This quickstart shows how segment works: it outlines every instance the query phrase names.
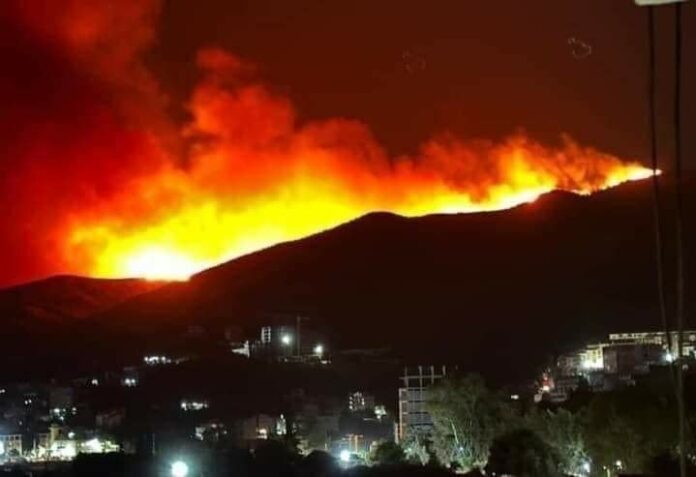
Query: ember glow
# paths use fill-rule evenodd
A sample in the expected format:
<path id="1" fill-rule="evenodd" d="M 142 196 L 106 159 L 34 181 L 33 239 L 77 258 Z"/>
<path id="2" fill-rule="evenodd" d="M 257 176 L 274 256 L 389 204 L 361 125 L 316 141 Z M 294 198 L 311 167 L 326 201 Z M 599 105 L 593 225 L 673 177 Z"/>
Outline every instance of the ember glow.
<path id="1" fill-rule="evenodd" d="M 522 175 L 511 178 L 511 183 L 494 184 L 485 197 L 476 197 L 466 190 L 458 190 L 439 178 L 428 179 L 419 184 L 418 177 L 407 194 L 402 188 L 395 198 L 389 196 L 389 189 L 409 186 L 408 178 L 385 177 L 383 190 L 365 191 L 368 197 L 361 197 L 360 190 L 351 190 L 337 178 L 308 176 L 291 183 L 284 183 L 266 197 L 251 198 L 250 204 L 237 209 L 225 207 L 225 199 L 205 198 L 200 206 L 187 206 L 171 212 L 171 216 L 161 221 L 121 232 L 122 226 L 110 226 L 88 220 L 74 228 L 68 247 L 86 249 L 92 260 L 90 275 L 112 277 L 133 276 L 151 279 L 185 280 L 193 274 L 221 262 L 285 241 L 297 239 L 329 228 L 374 210 L 388 210 L 408 217 L 434 213 L 458 213 L 499 210 L 534 201 L 541 195 L 559 188 L 556 178 L 540 177 L 529 171 Z M 639 166 L 618 165 L 600 184 L 578 184 L 571 191 L 583 194 L 631 180 L 645 179 L 651 172 Z"/>
<path id="2" fill-rule="evenodd" d="M 200 79 L 183 106 L 189 120 L 170 119 L 171 105 L 141 58 L 155 39 L 154 23 L 161 4 L 156 0 L 122 3 L 118 9 L 104 7 L 104 2 L 16 2 L 15 15 L 26 37 L 6 55 L 27 51 L 49 58 L 43 62 L 14 62 L 24 67 L 10 70 L 1 98 L 5 107 L 0 123 L 17 133 L 2 144 L 16 162 L 0 186 L 1 202 L 13 204 L 12 216 L 18 225 L 1 240 L 27 248 L 7 259 L 26 274 L 4 275 L 5 280 L 47 273 L 68 272 L 95 276 L 182 280 L 207 267 L 282 242 L 308 236 L 373 211 L 388 211 L 407 216 L 499 210 L 533 201 L 542 194 L 558 189 L 585 194 L 650 176 L 650 169 L 562 138 L 558 146 L 545 146 L 519 132 L 499 141 L 468 141 L 447 133 L 435 134 L 410 155 L 391 157 L 362 122 L 341 118 L 301 122 L 291 101 L 260 81 L 256 67 L 219 48 L 204 48 L 195 57 Z"/>
<path id="3" fill-rule="evenodd" d="M 221 262 L 285 241 L 297 239 L 337 225 L 372 211 L 389 211 L 407 216 L 441 213 L 458 213 L 499 210 L 534 201 L 542 194 L 558 189 L 586 194 L 625 182 L 650 177 L 650 170 L 574 144 L 569 140 L 559 149 L 545 148 L 522 136 L 512 137 L 500 144 L 483 143 L 465 144 L 451 138 L 438 138 L 425 145 L 418 157 L 387 158 L 362 125 L 339 121 L 287 129 L 283 138 L 274 138 L 274 145 L 244 144 L 237 137 L 233 143 L 220 142 L 196 156 L 194 169 L 187 172 L 169 170 L 142 181 L 122 199 L 129 203 L 135 197 L 182 196 L 174 205 L 154 207 L 153 218 L 143 217 L 135 224 L 122 218 L 118 199 L 114 201 L 113 212 L 100 210 L 98 216 L 82 215 L 75 221 L 66 246 L 89 258 L 89 273 L 99 276 L 138 276 L 153 279 L 185 279 L 192 274 Z M 256 104 L 252 111 L 273 106 L 272 102 L 263 106 Z M 244 157 L 245 164 L 237 163 L 236 157 Z M 167 191 L 174 184 L 175 192 Z"/>

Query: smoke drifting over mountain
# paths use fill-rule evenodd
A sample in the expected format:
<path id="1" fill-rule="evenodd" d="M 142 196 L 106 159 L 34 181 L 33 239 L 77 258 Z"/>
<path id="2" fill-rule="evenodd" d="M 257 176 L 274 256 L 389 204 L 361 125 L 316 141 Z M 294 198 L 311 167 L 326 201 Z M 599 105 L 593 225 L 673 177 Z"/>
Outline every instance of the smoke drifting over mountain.
<path id="1" fill-rule="evenodd" d="M 217 47 L 202 47 L 194 58 L 200 77 L 185 104 L 172 104 L 143 59 L 156 40 L 159 1 L 38 1 L 29 2 L 9 1 L 3 7 L 0 48 L 6 65 L 0 80 L 0 150 L 0 198 L 6 223 L 0 242 L 5 267 L 0 272 L 0 284 L 61 272 L 106 276 L 135 276 L 180 279 L 211 265 L 282 241 L 304 237 L 371 211 L 385 210 L 407 215 L 495 210 L 527 202 L 554 188 L 586 193 L 650 175 L 648 169 L 563 138 L 559 146 L 545 146 L 518 132 L 502 141 L 465 141 L 443 131 L 431 137 L 409 156 L 391 157 L 362 122 L 341 118 L 301 122 L 291 100 L 264 83 L 254 63 Z M 188 119 L 174 121 L 172 111 L 184 110 Z"/>

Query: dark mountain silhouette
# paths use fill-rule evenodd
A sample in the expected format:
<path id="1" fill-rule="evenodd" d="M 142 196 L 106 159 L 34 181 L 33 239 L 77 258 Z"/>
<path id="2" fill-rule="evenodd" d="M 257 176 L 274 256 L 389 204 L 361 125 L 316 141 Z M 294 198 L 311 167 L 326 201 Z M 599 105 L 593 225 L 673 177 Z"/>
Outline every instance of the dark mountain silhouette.
<path id="1" fill-rule="evenodd" d="M 415 362 L 458 362 L 464 367 L 522 375 L 534 364 L 541 364 L 547 355 L 611 331 L 658 329 L 652 200 L 650 181 L 628 184 L 586 197 L 559 192 L 546 195 L 534 203 L 508 210 L 490 213 L 429 216 L 409 219 L 378 212 L 312 237 L 272 247 L 203 272 L 186 283 L 173 284 L 135 298 L 109 311 L 103 318 L 107 322 L 149 333 L 198 322 L 219 334 L 224 326 L 237 325 L 252 333 L 267 321 L 266 313 L 304 314 L 316 324 L 332 330 L 332 347 L 391 347 L 396 354 Z M 689 179 L 686 189 L 687 247 L 696 243 L 696 213 L 696 181 Z M 665 196 L 665 240 L 671 243 L 674 229 L 669 197 Z M 687 254 L 689 272 L 694 269 L 694 253 Z M 689 293 L 689 312 L 693 311 L 693 293 Z M 671 280 L 673 266 L 664 270 Z M 666 255 L 672 265 L 672 249 Z"/>
<path id="2" fill-rule="evenodd" d="M 312 237 L 275 246 L 202 272 L 185 283 L 174 283 L 137 296 L 91 318 L 105 327 L 106 336 L 129 336 L 111 340 L 111 345 L 135 347 L 181 334 L 193 323 L 204 327 L 213 336 L 221 336 L 224 328 L 237 325 L 251 334 L 268 321 L 268 313 L 302 314 L 310 317 L 311 325 L 330 330 L 331 348 L 389 347 L 407 362 L 449 362 L 496 377 L 523 378 L 551 354 L 611 331 L 655 329 L 659 328 L 655 274 L 654 227 L 650 181 L 632 183 L 586 197 L 557 192 L 546 195 L 534 203 L 499 212 L 406 218 L 384 213 L 372 214 Z M 687 248 L 696 247 L 696 182 L 691 177 L 686 186 Z M 665 196 L 665 239 L 671 243 L 673 228 L 670 197 Z M 693 282 L 687 283 L 689 316 L 694 310 Z M 687 251 L 687 277 L 695 269 L 694 254 Z M 673 265 L 665 268 L 667 278 L 673 278 Z M 673 264 L 673 251 L 668 249 L 667 258 Z"/>
<path id="3" fill-rule="evenodd" d="M 91 363 L 92 359 L 80 350 L 92 341 L 95 327 L 89 324 L 91 318 L 123 301 L 161 286 L 163 284 L 137 279 L 106 280 L 72 276 L 58 276 L 0 290 L 0 344 L 5 362 L 1 378 L 5 380 L 25 380 L 43 373 L 51 377 L 56 370 L 79 371 L 74 364 L 81 362 Z"/>
<path id="4" fill-rule="evenodd" d="M 162 286 L 163 282 L 154 282 L 138 279 L 97 279 L 67 275 L 54 277 L 0 290 L 0 312 L 4 320 L 61 322 L 78 318 L 85 318 L 104 311 L 123 301 Z"/>

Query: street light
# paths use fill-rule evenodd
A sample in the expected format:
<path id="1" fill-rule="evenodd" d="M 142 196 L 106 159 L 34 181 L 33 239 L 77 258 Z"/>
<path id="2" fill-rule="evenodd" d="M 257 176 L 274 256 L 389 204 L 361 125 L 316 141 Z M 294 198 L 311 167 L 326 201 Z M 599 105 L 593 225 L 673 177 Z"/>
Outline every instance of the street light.
<path id="1" fill-rule="evenodd" d="M 317 356 L 321 357 L 322 356 L 324 352 L 324 348 L 322 344 L 317 344 L 314 348 L 314 352 Z"/>
<path id="2" fill-rule="evenodd" d="M 350 459 L 351 456 L 349 451 L 344 449 L 343 451 L 342 449 L 339 455 L 339 458 L 341 462 L 347 463 L 351 460 Z"/>
<path id="3" fill-rule="evenodd" d="M 282 344 L 287 346 L 291 344 L 292 342 L 292 336 L 288 334 L 285 334 L 281 336 L 281 340 Z"/>
<path id="4" fill-rule="evenodd" d="M 171 464 L 170 470 L 172 477 L 187 477 L 189 473 L 189 467 L 187 463 L 181 460 L 177 460 Z"/>

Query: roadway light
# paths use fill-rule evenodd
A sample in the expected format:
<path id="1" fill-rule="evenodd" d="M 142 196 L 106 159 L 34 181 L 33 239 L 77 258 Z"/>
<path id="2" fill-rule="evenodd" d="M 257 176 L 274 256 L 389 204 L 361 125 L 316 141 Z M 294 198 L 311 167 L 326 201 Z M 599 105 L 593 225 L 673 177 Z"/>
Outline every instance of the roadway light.
<path id="1" fill-rule="evenodd" d="M 170 471 L 172 477 L 187 477 L 189 473 L 189 467 L 187 463 L 181 460 L 177 460 L 171 464 Z"/>
<path id="2" fill-rule="evenodd" d="M 292 342 L 292 336 L 288 334 L 284 334 L 281 338 L 281 343 L 282 341 L 283 345 L 290 345 Z"/>
<path id="3" fill-rule="evenodd" d="M 582 464 L 582 469 L 585 473 L 589 475 L 591 471 L 591 463 L 587 460 L 585 460 Z"/>
<path id="4" fill-rule="evenodd" d="M 339 458 L 341 462 L 348 463 L 350 460 L 350 453 L 349 451 L 344 449 L 344 450 L 341 451 L 339 455 Z"/>
<path id="5" fill-rule="evenodd" d="M 321 357 L 321 356 L 324 352 L 324 348 L 322 344 L 317 344 L 314 348 L 314 353 L 317 355 Z"/>

